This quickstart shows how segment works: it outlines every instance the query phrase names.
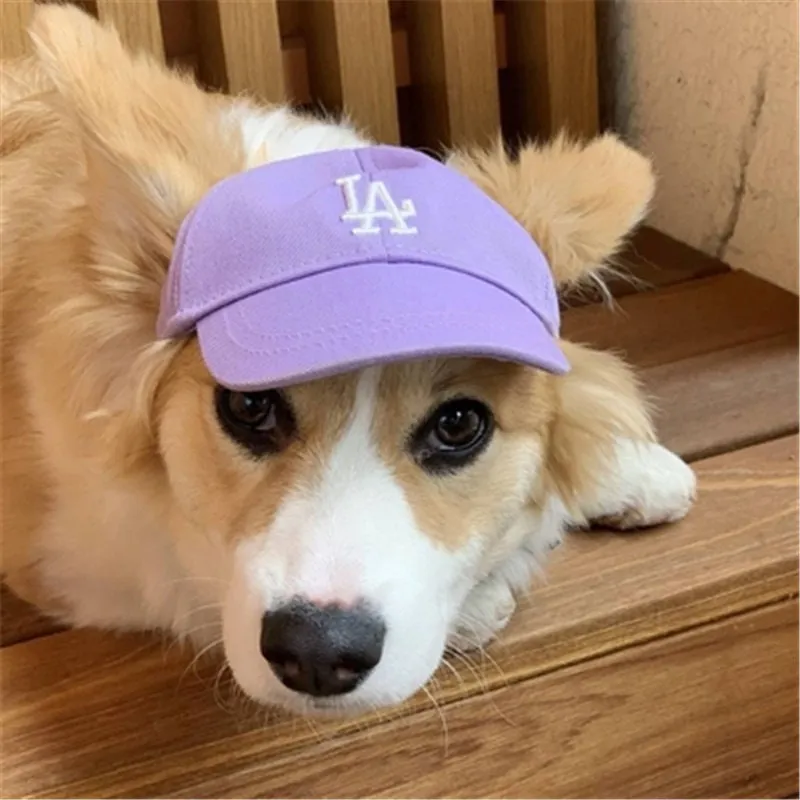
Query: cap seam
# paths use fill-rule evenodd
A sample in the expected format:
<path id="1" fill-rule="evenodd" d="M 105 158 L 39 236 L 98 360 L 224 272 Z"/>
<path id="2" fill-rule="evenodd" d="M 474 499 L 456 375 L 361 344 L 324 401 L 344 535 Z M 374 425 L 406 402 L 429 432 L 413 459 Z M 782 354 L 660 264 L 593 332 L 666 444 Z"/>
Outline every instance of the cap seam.
<path id="1" fill-rule="evenodd" d="M 195 308 L 188 309 L 185 313 L 194 317 L 189 329 L 196 327 L 199 322 L 207 317 L 241 301 L 263 292 L 272 290 L 323 274 L 353 267 L 366 265 L 372 263 L 383 263 L 382 259 L 369 258 L 362 261 L 352 261 L 346 264 L 340 264 L 321 269 L 265 286 L 253 289 L 245 294 L 237 295 L 221 305 L 215 305 L 207 311 L 194 318 Z M 500 284 L 482 276 L 478 276 L 462 267 L 440 262 L 423 261 L 412 258 L 392 258 L 390 254 L 386 262 L 393 264 L 411 263 L 438 269 L 445 269 L 482 282 L 501 291 L 521 304 L 541 322 L 550 335 L 556 336 L 559 330 L 558 319 L 558 311 L 555 325 L 551 325 L 540 313 L 516 294 Z"/>
<path id="2" fill-rule="evenodd" d="M 368 152 L 364 150 L 360 152 L 356 152 L 355 155 L 360 171 L 361 175 L 365 176 L 370 183 L 374 180 L 375 166 L 373 158 L 367 158 Z M 382 251 L 381 256 L 385 256 L 386 260 L 389 261 L 390 257 L 386 237 L 386 233 L 383 226 L 379 226 L 379 240 Z M 356 234 L 351 231 L 351 236 Z M 366 164 L 367 160 L 369 160 L 369 164 Z"/>
<path id="3" fill-rule="evenodd" d="M 371 254 L 360 259 L 353 259 L 351 251 L 339 251 L 327 254 L 325 261 L 338 257 L 349 256 L 348 262 L 343 264 L 335 264 L 328 266 L 319 266 L 320 258 L 302 262 L 295 262 L 292 266 L 292 271 L 305 267 L 311 267 L 311 270 L 300 275 L 286 276 L 289 270 L 278 276 L 281 280 L 251 288 L 226 299 L 229 289 L 219 291 L 204 299 L 202 304 L 194 304 L 184 309 L 180 315 L 185 318 L 190 317 L 199 312 L 204 316 L 220 308 L 257 293 L 271 289 L 329 271 L 372 263 L 380 263 L 385 260 L 389 263 L 400 263 L 407 262 L 454 270 L 483 281 L 503 290 L 537 313 L 533 308 L 516 294 L 499 283 L 478 275 L 461 266 L 442 260 L 422 260 L 423 256 L 441 257 L 448 255 L 440 250 L 417 249 L 412 253 L 399 253 L 387 250 L 385 259 Z M 208 311 L 203 312 L 204 307 L 210 307 Z M 223 303 L 217 302 L 224 299 Z"/>
<path id="4" fill-rule="evenodd" d="M 428 324 L 416 326 L 415 330 L 424 330 L 444 325 L 454 325 L 461 321 L 455 317 L 468 317 L 473 324 L 479 320 L 477 327 L 489 327 L 498 321 L 498 316 L 493 314 L 479 315 L 463 312 L 453 312 L 450 319 L 439 313 L 432 312 L 424 314 L 407 314 L 396 317 L 394 322 L 363 328 L 359 328 L 352 323 L 347 326 L 355 329 L 344 334 L 332 334 L 323 341 L 318 341 L 314 344 L 295 344 L 288 347 L 280 347 L 252 348 L 230 337 L 231 332 L 226 319 L 225 326 L 231 341 L 240 349 L 250 354 L 261 354 L 268 353 L 274 356 L 278 356 L 303 350 L 327 350 L 331 343 L 339 343 L 362 337 L 404 328 L 404 323 L 411 319 L 421 319 L 427 317 L 436 317 L 435 321 Z M 323 331 L 328 331 L 337 326 L 310 331 L 309 335 Z M 559 349 L 554 336 L 551 340 L 554 346 Z"/>

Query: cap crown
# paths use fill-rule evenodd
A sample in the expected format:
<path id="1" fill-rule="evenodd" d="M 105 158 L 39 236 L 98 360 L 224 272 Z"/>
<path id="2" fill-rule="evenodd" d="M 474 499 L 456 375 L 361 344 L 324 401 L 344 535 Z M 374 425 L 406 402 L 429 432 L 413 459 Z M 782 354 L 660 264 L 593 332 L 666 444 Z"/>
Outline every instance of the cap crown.
<path id="1" fill-rule="evenodd" d="M 213 187 L 184 221 L 178 236 L 162 298 L 157 332 L 164 338 L 189 333 L 200 319 L 246 296 L 311 275 L 358 264 L 417 263 L 463 272 L 506 291 L 534 312 L 552 335 L 558 335 L 559 310 L 552 274 L 543 255 L 528 233 L 499 205 L 458 172 L 421 153 L 405 148 L 383 146 L 325 152 L 273 163 L 232 176 Z M 365 285 L 363 303 L 369 303 L 369 287 Z M 460 299 L 455 295 L 449 300 L 456 308 Z"/>

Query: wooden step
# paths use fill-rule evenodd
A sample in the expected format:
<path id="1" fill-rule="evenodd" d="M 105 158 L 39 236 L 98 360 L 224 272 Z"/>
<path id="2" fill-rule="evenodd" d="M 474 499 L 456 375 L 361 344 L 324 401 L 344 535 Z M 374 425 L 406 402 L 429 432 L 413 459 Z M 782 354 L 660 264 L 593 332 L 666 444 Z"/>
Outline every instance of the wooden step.
<path id="1" fill-rule="evenodd" d="M 442 667 L 430 692 L 372 720 L 313 722 L 266 715 L 242 704 L 217 664 L 192 665 L 192 656 L 154 637 L 11 627 L 3 609 L 6 646 L 0 652 L 2 707 L 3 796 L 450 796 L 786 796 L 797 790 L 797 300 L 745 274 L 723 273 L 620 298 L 617 315 L 595 305 L 577 308 L 564 315 L 567 336 L 625 351 L 641 368 L 646 387 L 660 400 L 659 426 L 666 443 L 695 460 L 700 483 L 698 504 L 686 521 L 649 532 L 624 535 L 600 532 L 575 534 L 554 554 L 546 585 L 537 586 L 488 657 Z"/>

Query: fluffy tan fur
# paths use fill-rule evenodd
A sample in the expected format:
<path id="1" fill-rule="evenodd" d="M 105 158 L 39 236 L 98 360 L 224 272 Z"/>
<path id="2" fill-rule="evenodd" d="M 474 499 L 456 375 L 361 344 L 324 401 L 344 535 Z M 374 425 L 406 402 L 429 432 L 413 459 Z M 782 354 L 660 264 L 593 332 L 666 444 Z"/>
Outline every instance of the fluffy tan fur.
<path id="1" fill-rule="evenodd" d="M 642 155 L 626 147 L 613 135 L 607 134 L 584 144 L 572 141 L 563 133 L 547 144 L 524 146 L 516 159 L 511 159 L 501 142 L 489 150 L 466 151 L 454 154 L 449 161 L 508 210 L 530 233 L 547 255 L 558 283 L 564 288 L 586 281 L 606 269 L 608 261 L 622 244 L 627 233 L 639 223 L 646 212 L 654 191 L 654 178 L 650 162 Z"/>
<path id="2" fill-rule="evenodd" d="M 180 513 L 233 536 L 266 526 L 290 484 L 312 481 L 353 403 L 354 376 L 332 379 L 288 391 L 307 436 L 268 465 L 244 459 L 215 425 L 211 408 L 212 384 L 193 341 L 165 344 L 153 341 L 159 294 L 179 223 L 201 195 L 220 178 L 246 168 L 253 158 L 220 112 L 232 101 L 211 95 L 143 56 L 130 57 L 115 34 L 72 8 L 39 9 L 32 27 L 37 61 L 3 65 L 0 150 L 2 154 L 3 448 L 2 571 L 14 587 L 29 594 L 37 556 L 31 547 L 44 526 L 48 507 L 68 495 L 89 507 L 118 480 L 165 524 Z M 385 371 L 380 387 L 377 435 L 382 456 L 394 468 L 425 529 L 448 546 L 460 543 L 466 518 L 489 529 L 519 477 L 507 466 L 524 447 L 540 447 L 545 467 L 525 502 L 539 504 L 556 491 L 580 518 L 580 496 L 605 465 L 615 436 L 653 439 L 647 411 L 629 369 L 617 357 L 564 343 L 574 370 L 561 379 L 512 365 L 458 364 L 401 365 Z M 519 219 L 544 249 L 562 286 L 584 280 L 601 267 L 646 210 L 654 184 L 648 162 L 609 135 L 582 147 L 561 138 L 547 146 L 526 148 L 514 162 L 500 149 L 454 155 L 450 161 Z M 417 472 L 401 458 L 402 431 L 435 400 L 437 381 L 447 374 L 452 385 L 467 386 L 497 409 L 501 446 L 479 467 L 444 486 Z M 75 528 L 76 548 L 90 550 L 97 532 Z"/>

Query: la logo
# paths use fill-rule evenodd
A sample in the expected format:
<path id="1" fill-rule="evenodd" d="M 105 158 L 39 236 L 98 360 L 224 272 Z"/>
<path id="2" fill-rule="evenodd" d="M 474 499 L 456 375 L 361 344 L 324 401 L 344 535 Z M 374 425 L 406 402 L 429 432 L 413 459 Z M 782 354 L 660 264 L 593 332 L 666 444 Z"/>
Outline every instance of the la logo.
<path id="1" fill-rule="evenodd" d="M 352 229 L 354 235 L 377 234 L 382 230 L 375 221 L 384 220 L 392 222 L 387 232 L 393 235 L 416 234 L 418 228 L 409 226 L 406 220 L 417 215 L 412 199 L 404 199 L 398 207 L 383 181 L 377 180 L 369 182 L 363 207 L 359 207 L 356 186 L 362 177 L 359 173 L 338 179 L 335 183 L 343 188 L 346 205 L 346 210 L 341 216 L 342 221 L 360 222 L 359 226 Z"/>

